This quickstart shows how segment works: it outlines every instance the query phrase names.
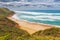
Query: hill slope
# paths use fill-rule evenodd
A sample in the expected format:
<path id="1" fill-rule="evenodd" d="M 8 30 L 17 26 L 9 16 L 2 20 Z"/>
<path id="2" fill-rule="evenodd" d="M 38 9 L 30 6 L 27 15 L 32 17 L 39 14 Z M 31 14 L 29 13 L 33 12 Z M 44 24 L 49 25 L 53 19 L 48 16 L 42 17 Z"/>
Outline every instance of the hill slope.
<path id="1" fill-rule="evenodd" d="M 9 10 L 9 9 L 4 8 L 0 8 L 0 39 L 3 40 L 15 40 L 17 36 L 18 38 L 18 36 L 25 37 L 30 35 L 24 30 L 17 28 L 18 26 L 19 25 L 14 22 L 6 18 L 8 16 L 10 16 L 14 14 L 14 12 Z"/>
<path id="2" fill-rule="evenodd" d="M 8 9 L 4 8 L 0 8 L 0 40 L 60 40 L 60 28 L 54 28 L 41 31 L 41 30 L 31 35 L 27 34 L 29 33 L 24 30 L 17 28 L 18 26 L 19 25 L 14 22 L 6 18 L 7 16 L 11 16 L 15 13 L 14 12 Z"/>

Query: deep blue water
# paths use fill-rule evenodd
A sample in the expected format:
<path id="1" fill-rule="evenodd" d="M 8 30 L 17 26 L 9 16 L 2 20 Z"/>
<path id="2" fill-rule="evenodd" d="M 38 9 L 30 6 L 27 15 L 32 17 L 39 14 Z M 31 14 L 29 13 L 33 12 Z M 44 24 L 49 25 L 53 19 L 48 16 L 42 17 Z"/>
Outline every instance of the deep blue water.
<path id="1" fill-rule="evenodd" d="M 21 11 L 18 11 L 18 14 L 16 14 L 18 18 L 22 20 L 26 20 L 30 22 L 42 23 L 47 24 L 56 25 L 60 25 L 60 10 L 25 10 L 24 12 L 23 10 L 21 14 Z"/>

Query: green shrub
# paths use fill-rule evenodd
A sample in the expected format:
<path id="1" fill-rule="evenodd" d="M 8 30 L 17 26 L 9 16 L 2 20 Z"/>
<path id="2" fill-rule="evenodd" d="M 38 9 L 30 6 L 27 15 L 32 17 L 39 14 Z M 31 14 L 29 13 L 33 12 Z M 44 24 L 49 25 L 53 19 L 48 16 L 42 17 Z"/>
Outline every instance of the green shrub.
<path id="1" fill-rule="evenodd" d="M 48 36 L 35 36 L 29 39 L 30 40 L 60 40 L 60 38 L 56 37 Z"/>
<path id="2" fill-rule="evenodd" d="M 49 36 L 60 37 L 60 28 L 50 28 L 52 29 L 48 29 L 41 31 L 39 31 L 33 34 L 33 35 L 42 36 L 40 35 L 47 36 L 45 35 Z"/>
<path id="3" fill-rule="evenodd" d="M 2 40 L 5 40 L 4 35 L 7 36 L 6 33 L 10 33 L 10 35 L 5 39 L 7 40 L 11 40 L 15 39 L 19 36 L 25 38 L 31 36 L 27 33 L 29 32 L 26 32 L 26 31 L 19 28 L 17 28 L 18 24 L 17 24 L 14 22 L 6 18 L 8 15 L 11 15 L 11 13 L 14 14 L 14 12 L 9 10 L 9 9 L 4 8 L 0 8 L 0 37 L 1 35 L 0 39 Z M 16 25 L 17 25 L 17 26 L 16 26 Z"/>

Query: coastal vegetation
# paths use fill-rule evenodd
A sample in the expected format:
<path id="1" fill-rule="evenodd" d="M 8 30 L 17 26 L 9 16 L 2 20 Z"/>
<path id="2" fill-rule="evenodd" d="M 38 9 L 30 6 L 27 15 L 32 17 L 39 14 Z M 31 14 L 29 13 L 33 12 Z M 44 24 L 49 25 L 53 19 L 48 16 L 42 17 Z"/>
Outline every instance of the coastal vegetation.
<path id="1" fill-rule="evenodd" d="M 15 13 L 12 11 L 6 8 L 0 8 L 0 40 L 60 40 L 60 28 L 54 28 L 43 30 L 41 30 L 35 33 L 30 35 L 28 32 L 19 28 L 18 29 L 19 25 L 11 20 L 7 19 L 8 16 L 13 16 Z"/>

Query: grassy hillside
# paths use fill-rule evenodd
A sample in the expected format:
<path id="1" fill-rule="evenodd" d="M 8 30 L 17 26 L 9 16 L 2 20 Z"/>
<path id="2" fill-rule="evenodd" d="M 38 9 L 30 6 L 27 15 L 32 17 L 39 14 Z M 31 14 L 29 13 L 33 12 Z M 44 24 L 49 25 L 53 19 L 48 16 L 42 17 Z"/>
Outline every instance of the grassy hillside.
<path id="1" fill-rule="evenodd" d="M 41 31 L 39 31 L 33 34 L 33 35 L 42 36 L 51 36 L 56 37 L 60 37 L 60 28 L 50 28 L 52 29 L 48 29 Z"/>
<path id="2" fill-rule="evenodd" d="M 14 22 L 6 18 L 8 16 L 10 16 L 14 14 L 14 12 L 9 10 L 9 9 L 4 8 L 0 8 L 0 39 L 3 40 L 15 40 L 17 36 L 18 37 L 21 36 L 19 37 L 24 37 L 29 36 L 28 32 L 27 32 L 24 30 L 17 28 L 18 26 L 19 25 Z"/>
<path id="3" fill-rule="evenodd" d="M 6 8 L 0 8 L 0 40 L 60 40 L 60 28 L 55 28 L 43 30 L 44 31 L 41 30 L 31 35 L 27 34 L 29 33 L 24 30 L 17 28 L 18 26 L 19 25 L 14 22 L 6 18 L 7 16 L 11 16 L 16 13 L 14 13 L 14 12 Z"/>

